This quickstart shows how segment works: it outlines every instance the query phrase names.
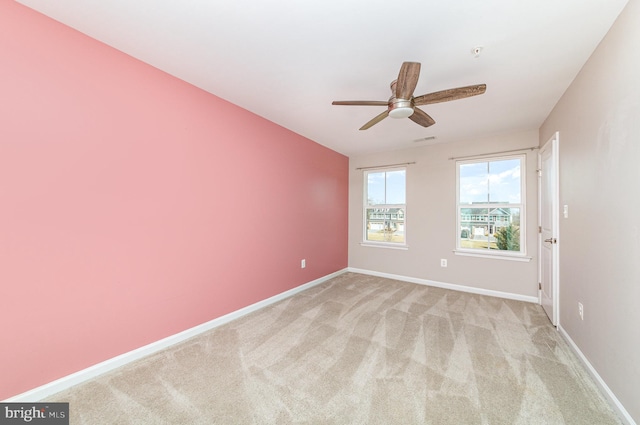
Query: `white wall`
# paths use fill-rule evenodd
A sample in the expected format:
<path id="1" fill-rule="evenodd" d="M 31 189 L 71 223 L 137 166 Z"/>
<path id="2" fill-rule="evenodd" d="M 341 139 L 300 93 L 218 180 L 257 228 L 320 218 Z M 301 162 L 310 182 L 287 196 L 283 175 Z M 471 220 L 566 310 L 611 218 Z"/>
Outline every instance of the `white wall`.
<path id="1" fill-rule="evenodd" d="M 543 143 L 556 131 L 560 131 L 560 203 L 569 205 L 569 217 L 560 221 L 560 326 L 566 331 L 636 422 L 640 422 L 640 307 L 640 166 L 640 0 L 630 0 L 626 8 L 554 109 L 541 128 L 539 141 Z M 584 321 L 580 320 L 576 310 L 578 301 L 584 304 Z"/>
<path id="2" fill-rule="evenodd" d="M 453 253 L 456 243 L 456 167 L 452 157 L 490 153 L 500 151 L 538 146 L 538 132 L 534 130 L 492 137 L 488 139 L 433 145 L 350 158 L 349 203 L 349 267 L 483 289 L 530 297 L 537 297 L 537 191 L 536 171 L 537 151 L 528 151 L 526 168 L 527 176 L 527 254 L 533 258 L 530 262 L 518 262 L 506 260 L 458 256 Z M 416 161 L 407 168 L 407 236 L 408 250 L 399 250 L 362 246 L 363 172 L 355 168 Z M 440 259 L 448 259 L 448 268 L 440 268 Z"/>

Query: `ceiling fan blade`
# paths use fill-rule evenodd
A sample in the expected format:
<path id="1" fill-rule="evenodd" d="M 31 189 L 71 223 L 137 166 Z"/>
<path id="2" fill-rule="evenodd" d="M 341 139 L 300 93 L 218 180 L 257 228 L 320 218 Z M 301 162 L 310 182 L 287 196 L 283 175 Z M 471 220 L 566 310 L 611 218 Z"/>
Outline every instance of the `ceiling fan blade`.
<path id="1" fill-rule="evenodd" d="M 418 81 L 421 66 L 420 63 L 414 62 L 404 62 L 399 73 L 396 85 L 395 98 L 409 100 L 412 96 Z"/>
<path id="2" fill-rule="evenodd" d="M 486 89 L 486 84 L 478 84 L 480 85 L 475 85 L 444 90 L 419 96 L 414 98 L 414 104 L 418 106 L 443 102 L 479 95 L 485 93 Z"/>
<path id="3" fill-rule="evenodd" d="M 409 118 L 416 123 L 424 127 L 428 127 L 435 124 L 435 120 L 425 112 L 418 108 L 414 108 L 414 112 Z"/>
<path id="4" fill-rule="evenodd" d="M 385 110 L 384 112 L 378 115 L 361 127 L 359 130 L 365 130 L 369 128 L 378 123 L 388 116 L 388 110 Z"/>
<path id="5" fill-rule="evenodd" d="M 388 106 L 388 101 L 334 101 L 333 100 L 332 105 L 349 105 L 370 106 Z"/>

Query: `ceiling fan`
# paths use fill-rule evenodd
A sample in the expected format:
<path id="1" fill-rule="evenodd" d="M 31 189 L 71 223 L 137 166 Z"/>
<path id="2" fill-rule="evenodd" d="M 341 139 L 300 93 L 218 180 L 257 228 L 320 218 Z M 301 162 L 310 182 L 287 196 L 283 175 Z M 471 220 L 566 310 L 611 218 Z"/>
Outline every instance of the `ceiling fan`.
<path id="1" fill-rule="evenodd" d="M 387 110 L 378 115 L 362 126 L 359 130 L 365 130 L 378 123 L 388 116 L 395 118 L 409 118 L 416 123 L 424 127 L 428 127 L 436 123 L 433 118 L 416 106 L 419 106 L 455 100 L 482 94 L 486 91 L 486 84 L 481 84 L 444 90 L 414 97 L 413 93 L 417 84 L 421 65 L 417 62 L 403 62 L 397 79 L 391 83 L 391 89 L 392 95 L 388 101 L 333 101 L 332 105 L 382 106 L 386 106 Z"/>

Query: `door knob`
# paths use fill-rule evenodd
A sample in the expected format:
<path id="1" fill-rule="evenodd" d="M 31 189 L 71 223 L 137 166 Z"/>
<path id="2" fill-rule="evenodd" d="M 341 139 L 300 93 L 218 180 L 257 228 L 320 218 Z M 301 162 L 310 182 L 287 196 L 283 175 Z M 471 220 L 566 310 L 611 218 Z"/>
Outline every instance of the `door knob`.
<path id="1" fill-rule="evenodd" d="M 557 243 L 557 242 L 556 238 L 548 238 L 550 239 L 545 239 L 544 242 L 552 243 L 553 244 Z"/>

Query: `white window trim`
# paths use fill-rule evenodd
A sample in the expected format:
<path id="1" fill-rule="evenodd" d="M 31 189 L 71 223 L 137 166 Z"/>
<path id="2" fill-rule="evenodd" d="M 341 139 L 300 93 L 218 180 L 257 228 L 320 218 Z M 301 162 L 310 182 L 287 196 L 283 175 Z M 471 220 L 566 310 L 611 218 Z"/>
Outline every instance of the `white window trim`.
<path id="1" fill-rule="evenodd" d="M 453 251 L 455 255 L 484 258 L 528 262 L 533 258 L 527 255 L 527 249 L 526 238 L 527 234 L 526 207 L 526 162 L 527 158 L 526 154 L 516 154 L 514 155 L 509 155 L 489 156 L 480 158 L 456 161 L 456 205 L 455 209 L 456 219 L 455 240 L 456 247 Z M 521 166 L 521 176 L 520 180 L 521 186 L 521 202 L 518 204 L 486 204 L 496 208 L 519 205 L 520 211 L 520 243 L 521 251 L 517 252 L 485 249 L 460 248 L 460 209 L 467 206 L 460 204 L 460 165 L 465 164 L 497 161 L 511 159 L 519 158 Z"/>
<path id="2" fill-rule="evenodd" d="M 404 250 L 408 250 L 408 246 L 406 243 L 404 244 L 389 242 L 362 241 L 359 245 L 366 247 L 380 248 L 389 249 Z"/>
<path id="3" fill-rule="evenodd" d="M 513 261 L 528 262 L 532 260 L 532 257 L 520 253 L 514 254 L 509 254 L 504 251 L 497 251 L 499 252 L 489 251 L 492 253 L 475 252 L 480 250 L 464 249 L 457 249 L 453 251 L 455 255 L 473 257 L 485 258 L 507 260 Z"/>
<path id="4" fill-rule="evenodd" d="M 407 215 L 406 192 L 408 167 L 404 166 L 394 166 L 390 167 L 384 167 L 364 170 L 362 175 L 363 177 L 363 187 L 362 194 L 363 198 L 362 211 L 362 239 L 360 243 L 361 246 L 380 248 L 403 250 L 408 250 L 407 237 Z M 404 211 L 404 243 L 377 241 L 370 241 L 366 239 L 367 231 L 367 219 L 366 214 L 367 208 L 402 208 Z M 405 172 L 405 204 L 383 204 L 376 206 L 369 206 L 367 197 L 368 193 L 368 174 L 371 172 L 385 172 L 398 171 L 403 169 Z"/>

